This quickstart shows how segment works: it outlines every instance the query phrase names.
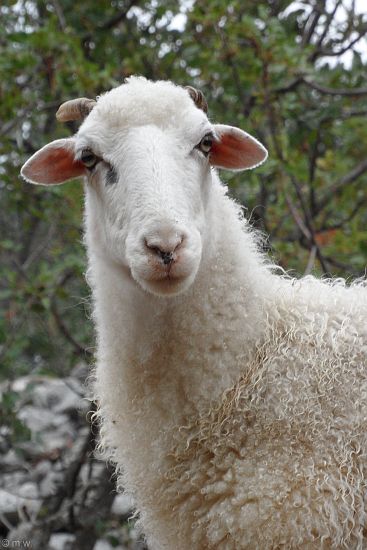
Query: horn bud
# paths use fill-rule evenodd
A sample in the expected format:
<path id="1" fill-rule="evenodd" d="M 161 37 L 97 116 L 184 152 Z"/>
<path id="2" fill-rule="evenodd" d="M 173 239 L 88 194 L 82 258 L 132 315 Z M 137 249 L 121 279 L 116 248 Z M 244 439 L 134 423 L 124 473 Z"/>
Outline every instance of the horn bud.
<path id="1" fill-rule="evenodd" d="M 83 119 L 87 117 L 97 103 L 95 100 L 86 98 L 79 98 L 64 102 L 59 108 L 56 114 L 57 121 L 64 122 L 76 120 Z"/>
<path id="2" fill-rule="evenodd" d="M 188 92 L 197 107 L 206 113 L 208 112 L 208 105 L 204 95 L 200 90 L 198 90 L 191 86 L 185 86 L 185 88 Z"/>

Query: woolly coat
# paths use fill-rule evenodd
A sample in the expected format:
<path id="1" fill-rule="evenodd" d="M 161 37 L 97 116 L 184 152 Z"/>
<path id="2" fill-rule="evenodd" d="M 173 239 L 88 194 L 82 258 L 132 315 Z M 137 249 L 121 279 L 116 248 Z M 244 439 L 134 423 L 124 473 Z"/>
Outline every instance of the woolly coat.
<path id="1" fill-rule="evenodd" d="M 213 186 L 209 206 L 213 238 L 204 251 L 197 278 L 187 292 L 168 300 L 144 292 L 119 266 L 103 263 L 93 233 L 87 200 L 86 237 L 89 255 L 89 273 L 94 299 L 94 314 L 98 338 L 97 364 L 93 391 L 99 403 L 102 443 L 118 467 L 120 485 L 132 495 L 150 550 L 248 550 L 336 548 L 357 549 L 367 548 L 366 486 L 367 452 L 367 290 L 362 282 L 347 288 L 343 281 L 327 282 L 308 277 L 297 281 L 278 274 L 258 251 L 257 238 L 213 171 Z"/>

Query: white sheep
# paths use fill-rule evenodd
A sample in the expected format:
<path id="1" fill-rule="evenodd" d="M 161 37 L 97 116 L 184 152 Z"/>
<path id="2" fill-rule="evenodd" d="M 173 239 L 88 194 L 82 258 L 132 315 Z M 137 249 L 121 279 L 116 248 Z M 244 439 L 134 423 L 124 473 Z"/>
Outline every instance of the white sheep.
<path id="1" fill-rule="evenodd" d="M 57 113 L 60 121 L 86 116 L 76 136 L 49 143 L 23 166 L 22 176 L 32 183 L 53 184 L 84 174 L 86 198 L 86 235 L 98 346 L 94 391 L 99 404 L 102 441 L 118 467 L 120 485 L 133 496 L 149 548 L 158 550 L 327 549 L 358 549 L 367 548 L 367 289 L 361 281 L 347 288 L 343 281 L 327 282 L 309 276 L 297 281 L 278 274 L 259 251 L 256 235 L 243 218 L 239 206 L 230 198 L 212 166 L 239 170 L 254 167 L 268 156 L 262 145 L 239 129 L 210 123 L 205 113 L 205 102 L 201 93 L 165 82 L 152 82 L 135 76 L 121 86 L 101 96 L 97 102 L 83 99 L 64 104 Z"/>

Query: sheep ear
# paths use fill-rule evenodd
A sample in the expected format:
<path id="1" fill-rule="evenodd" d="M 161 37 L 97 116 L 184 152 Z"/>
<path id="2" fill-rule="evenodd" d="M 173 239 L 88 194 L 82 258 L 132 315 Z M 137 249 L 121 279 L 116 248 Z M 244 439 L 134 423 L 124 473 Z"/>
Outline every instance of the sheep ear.
<path id="1" fill-rule="evenodd" d="M 238 171 L 257 167 L 266 160 L 268 153 L 262 144 L 249 134 L 235 127 L 224 125 L 214 125 L 214 129 L 217 139 L 213 144 L 210 154 L 210 163 L 215 167 Z"/>
<path id="2" fill-rule="evenodd" d="M 34 184 L 47 185 L 51 185 L 60 184 L 68 180 L 81 176 L 85 173 L 85 167 L 80 160 L 75 160 L 75 142 L 73 138 L 67 138 L 54 141 L 45 146 L 33 155 L 23 166 L 21 170 L 21 176 L 27 181 Z"/>

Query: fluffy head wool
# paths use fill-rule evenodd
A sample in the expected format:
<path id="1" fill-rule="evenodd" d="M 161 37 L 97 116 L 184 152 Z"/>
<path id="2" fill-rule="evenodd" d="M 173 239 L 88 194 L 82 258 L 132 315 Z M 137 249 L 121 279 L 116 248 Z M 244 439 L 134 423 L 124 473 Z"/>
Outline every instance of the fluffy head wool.
<path id="1" fill-rule="evenodd" d="M 99 404 L 102 446 L 118 468 L 120 485 L 134 497 L 141 527 L 151 550 L 179 550 L 362 549 L 366 547 L 367 403 L 367 289 L 363 282 L 347 287 L 343 281 L 320 281 L 310 276 L 298 281 L 277 274 L 258 249 L 258 236 L 251 230 L 207 159 L 195 147 L 212 126 L 204 113 L 196 108 L 186 91 L 169 83 L 154 83 L 137 78 L 101 97 L 70 146 L 79 154 L 88 143 L 103 158 L 86 186 L 86 238 L 89 260 L 88 279 L 93 290 L 98 346 L 93 392 Z M 189 283 L 167 297 L 156 292 L 134 275 L 130 241 L 134 241 L 134 254 L 154 260 L 150 247 L 136 236 L 154 219 L 156 232 L 164 222 L 182 233 L 186 264 L 192 269 Z M 259 143 L 238 130 L 230 130 L 226 144 L 238 143 L 240 154 L 231 151 L 231 166 L 250 167 L 266 156 Z M 120 175 L 112 186 L 105 177 L 110 162 Z M 29 180 L 40 164 L 38 156 L 24 173 Z M 244 158 L 250 150 L 251 163 Z"/>
<path id="2" fill-rule="evenodd" d="M 183 113 L 192 118 L 194 112 L 192 99 L 183 87 L 174 85 L 167 81 L 151 82 L 142 77 L 131 77 L 122 85 L 100 96 L 95 107 L 85 123 L 86 127 L 92 127 L 96 121 L 104 121 L 108 126 L 117 127 L 130 127 L 138 125 L 153 124 L 165 128 L 172 126 L 177 126 L 177 120 L 181 125 Z"/>

